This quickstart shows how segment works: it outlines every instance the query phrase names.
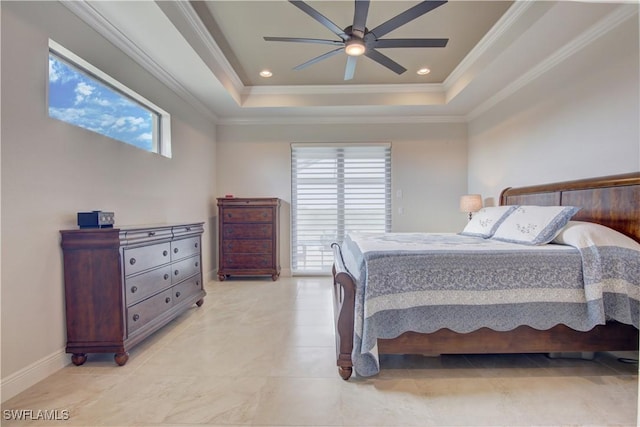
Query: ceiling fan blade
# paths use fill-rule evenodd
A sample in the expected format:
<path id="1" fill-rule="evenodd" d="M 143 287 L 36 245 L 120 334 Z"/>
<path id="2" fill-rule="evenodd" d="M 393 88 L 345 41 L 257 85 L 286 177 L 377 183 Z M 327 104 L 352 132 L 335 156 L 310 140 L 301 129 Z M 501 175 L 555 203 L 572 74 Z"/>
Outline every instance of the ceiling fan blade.
<path id="1" fill-rule="evenodd" d="M 356 66 L 357 58 L 356 56 L 348 56 L 347 62 L 345 70 L 344 80 L 351 80 L 354 76 Z"/>
<path id="2" fill-rule="evenodd" d="M 424 47 L 447 47 L 448 39 L 437 38 L 435 39 L 385 39 L 377 40 L 374 44 L 374 48 L 401 48 Z"/>
<path id="3" fill-rule="evenodd" d="M 354 19 L 352 27 L 352 32 L 360 32 L 361 39 L 364 35 L 369 6 L 369 0 L 356 0 L 355 2 Z"/>
<path id="4" fill-rule="evenodd" d="M 315 9 L 307 4 L 303 1 L 299 0 L 289 0 L 289 2 L 300 9 L 314 19 L 334 33 L 344 40 L 347 40 L 349 37 L 343 30 L 330 20 L 320 13 Z"/>
<path id="5" fill-rule="evenodd" d="M 291 42 L 309 43 L 324 44 L 332 45 L 337 46 L 344 46 L 344 42 L 340 41 L 321 39 L 303 38 L 281 37 L 263 37 L 265 41 Z"/>
<path id="6" fill-rule="evenodd" d="M 333 50 L 312 59 L 293 68 L 293 70 L 297 71 L 307 67 L 318 62 L 322 60 L 330 57 L 334 55 L 343 51 L 345 49 L 341 48 L 340 48 Z"/>
<path id="7" fill-rule="evenodd" d="M 388 57 L 374 49 L 369 49 L 363 54 L 366 56 L 384 66 L 388 68 L 398 74 L 405 73 L 406 69 Z"/>
<path id="8" fill-rule="evenodd" d="M 434 9 L 448 2 L 445 0 L 443 1 L 424 1 L 392 18 L 388 20 L 372 30 L 370 32 L 374 34 L 377 39 L 405 24 Z"/>

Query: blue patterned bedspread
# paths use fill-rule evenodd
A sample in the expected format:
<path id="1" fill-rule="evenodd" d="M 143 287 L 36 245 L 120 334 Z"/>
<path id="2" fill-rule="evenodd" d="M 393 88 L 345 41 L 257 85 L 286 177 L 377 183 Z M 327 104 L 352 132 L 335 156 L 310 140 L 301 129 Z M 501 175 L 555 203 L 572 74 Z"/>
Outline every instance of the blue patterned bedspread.
<path id="1" fill-rule="evenodd" d="M 640 279 L 639 252 L 615 246 L 589 246 L 581 248 L 556 244 L 529 246 L 449 233 L 386 233 L 378 234 L 352 233 L 344 240 L 341 250 L 345 266 L 356 280 L 354 348 L 352 356 L 355 372 L 363 377 L 378 373 L 377 338 L 395 338 L 406 331 L 429 333 L 445 328 L 464 334 L 484 327 L 499 331 L 511 330 L 521 325 L 527 325 L 537 329 L 548 329 L 561 323 L 577 330 L 586 331 L 610 319 L 638 327 L 638 301 L 640 297 Z"/>

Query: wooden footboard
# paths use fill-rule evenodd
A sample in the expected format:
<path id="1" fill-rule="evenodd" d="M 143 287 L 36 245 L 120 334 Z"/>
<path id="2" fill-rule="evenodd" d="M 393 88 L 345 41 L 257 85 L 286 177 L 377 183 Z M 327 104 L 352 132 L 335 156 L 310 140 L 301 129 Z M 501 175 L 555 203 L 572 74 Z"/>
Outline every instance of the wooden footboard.
<path id="1" fill-rule="evenodd" d="M 355 298 L 355 282 L 352 276 L 348 273 L 343 261 L 339 245 L 335 243 L 331 245 L 334 253 L 333 280 L 334 314 L 334 323 L 335 331 L 337 364 L 340 376 L 345 380 L 348 380 L 352 374 L 353 369 L 353 365 L 351 356 L 353 348 L 354 326 Z"/>

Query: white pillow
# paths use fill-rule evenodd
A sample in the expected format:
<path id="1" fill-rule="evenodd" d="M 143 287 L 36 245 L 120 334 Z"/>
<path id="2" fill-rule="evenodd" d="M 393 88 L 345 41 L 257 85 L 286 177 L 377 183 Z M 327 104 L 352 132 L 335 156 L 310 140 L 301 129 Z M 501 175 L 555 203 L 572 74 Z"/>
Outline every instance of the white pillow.
<path id="1" fill-rule="evenodd" d="M 553 240 L 553 243 L 563 244 L 581 248 L 592 246 L 616 246 L 640 251 L 640 244 L 629 237 L 617 231 L 603 225 L 588 222 L 574 221 L 569 221 L 568 223 Z"/>
<path id="2" fill-rule="evenodd" d="M 494 207 L 485 207 L 474 213 L 472 218 L 465 227 L 463 231 L 458 234 L 488 238 L 494 234 L 498 227 L 511 212 L 517 208 L 517 206 L 498 206 Z"/>
<path id="3" fill-rule="evenodd" d="M 499 226 L 492 238 L 497 240 L 532 245 L 540 245 L 548 243 L 553 240 L 570 219 L 580 208 L 571 206 L 531 206 L 521 205 L 510 214 Z"/>

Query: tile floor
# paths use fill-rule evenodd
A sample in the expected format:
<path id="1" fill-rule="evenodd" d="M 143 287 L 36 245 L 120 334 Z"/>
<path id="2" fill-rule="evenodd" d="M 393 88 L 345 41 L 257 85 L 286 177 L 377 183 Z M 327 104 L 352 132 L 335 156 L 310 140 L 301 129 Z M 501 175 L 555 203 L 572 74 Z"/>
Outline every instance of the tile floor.
<path id="1" fill-rule="evenodd" d="M 369 379 L 353 378 L 347 382 L 339 378 L 335 364 L 330 278 L 305 278 L 254 281 L 234 280 L 208 283 L 204 306 L 190 310 L 131 351 L 128 363 L 122 367 L 115 366 L 111 354 L 89 356 L 87 363 L 80 367 L 70 365 L 4 403 L 2 425 L 129 426 L 259 425 L 264 426 L 392 426 L 607 425 L 636 426 L 638 394 L 638 366 L 619 362 L 618 357 L 637 357 L 637 353 L 598 354 L 595 361 L 568 359 L 549 359 L 543 355 L 394 356 L 382 358 L 382 374 Z M 69 420 L 20 422 L 6 419 L 6 410 L 68 410 Z"/>

